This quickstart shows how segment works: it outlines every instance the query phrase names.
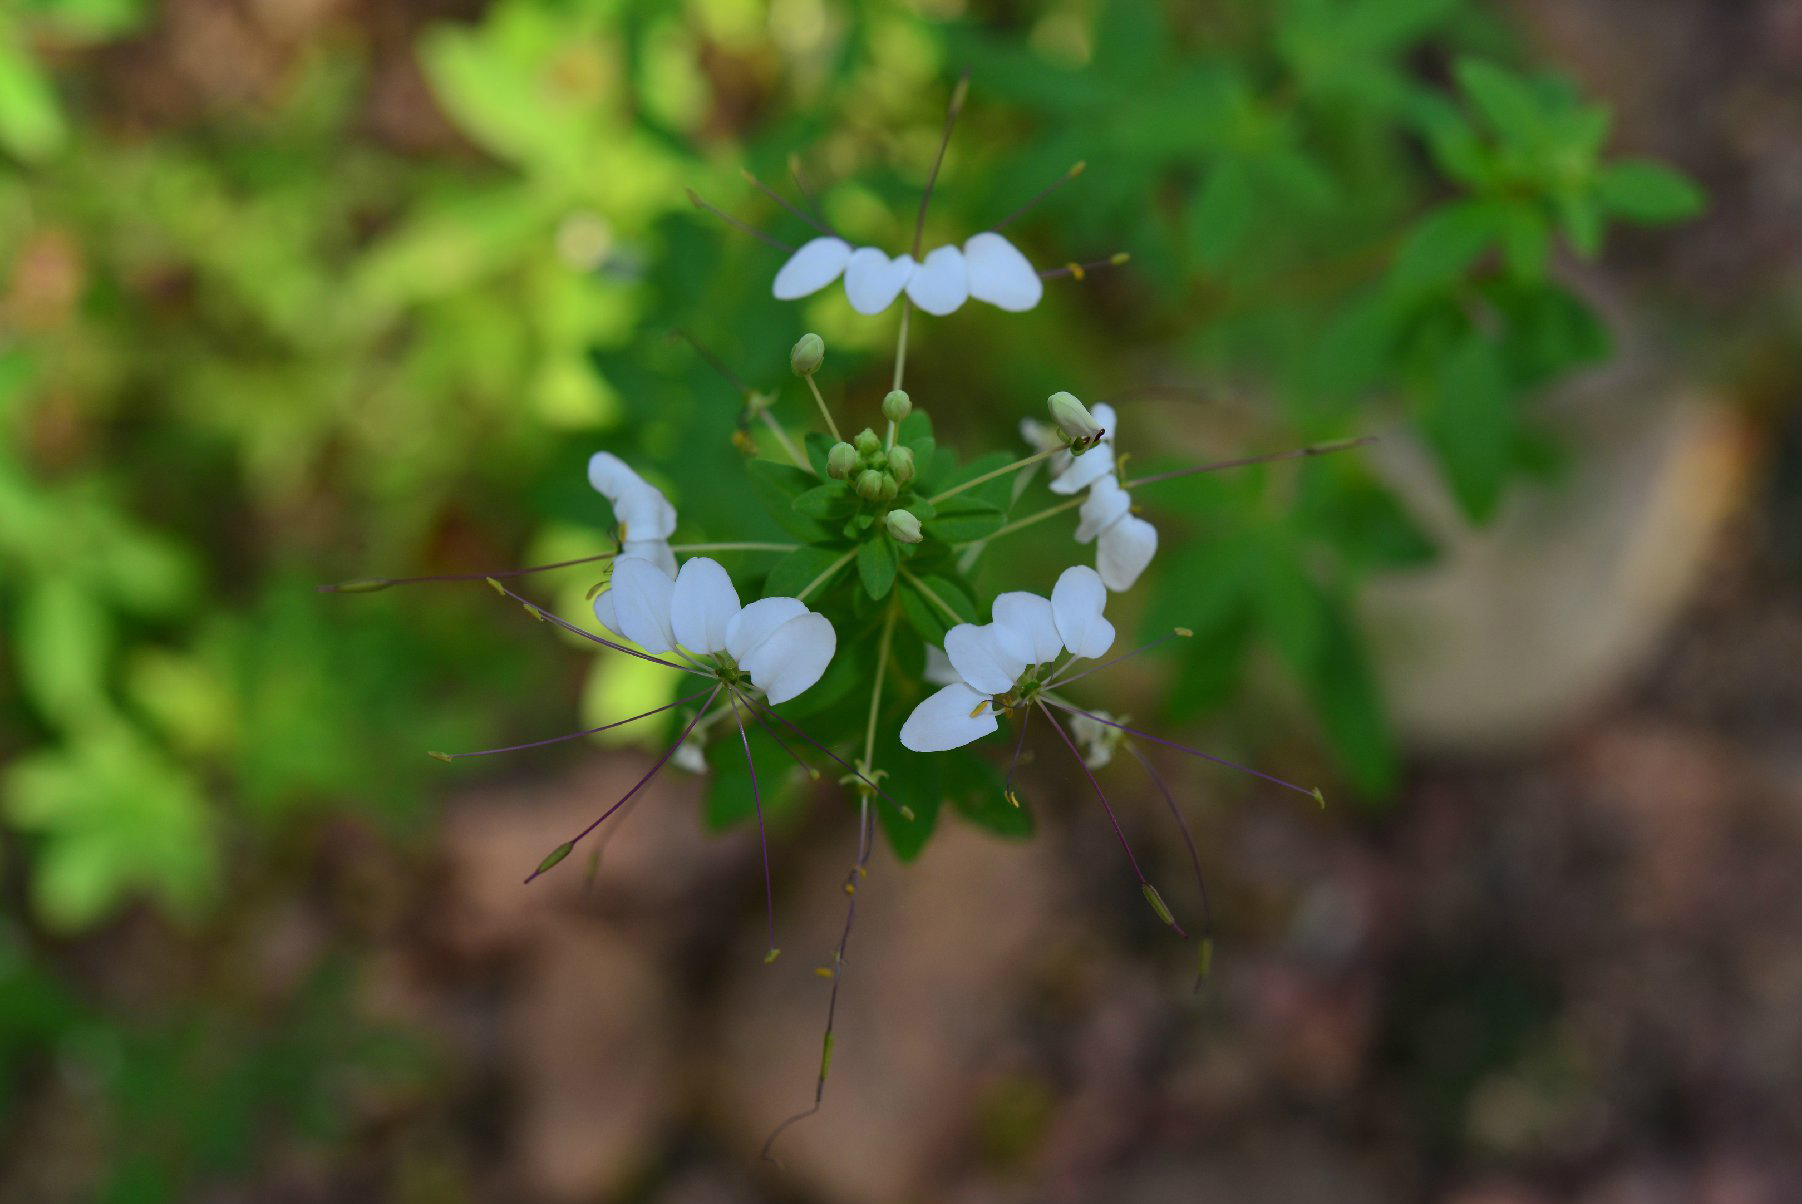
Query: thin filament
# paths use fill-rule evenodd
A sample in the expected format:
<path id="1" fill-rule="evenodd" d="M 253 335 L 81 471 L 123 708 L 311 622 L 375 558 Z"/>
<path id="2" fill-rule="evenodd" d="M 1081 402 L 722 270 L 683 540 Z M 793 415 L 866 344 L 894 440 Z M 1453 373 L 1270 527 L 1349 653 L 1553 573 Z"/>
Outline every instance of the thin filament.
<path id="1" fill-rule="evenodd" d="M 519 595 L 496 580 L 491 580 L 491 584 L 500 592 L 527 607 L 534 615 L 586 640 L 658 665 L 701 676 L 706 676 L 687 666 L 671 661 L 664 660 L 655 656 L 612 641 L 580 628 Z"/>
<path id="2" fill-rule="evenodd" d="M 422 583 L 474 581 L 493 579 L 507 579 L 616 558 L 618 551 L 602 553 L 553 563 L 499 571 L 426 575 L 388 578 L 376 578 L 316 585 L 316 593 L 361 593 L 374 592 L 394 586 Z"/>
<path id="3" fill-rule="evenodd" d="M 1173 631 L 1145 643 L 1130 651 L 1094 665 L 1079 672 L 1060 677 L 1046 683 L 1045 689 L 1058 688 L 1145 652 L 1172 640 L 1186 637 L 1180 633 Z"/>
<path id="4" fill-rule="evenodd" d="M 1162 738 L 1083 710 L 1060 700 L 1049 700 L 1051 705 L 1160 745 L 1233 769 L 1318 801 L 1319 796 L 1317 792 L 1227 759 Z"/>
<path id="5" fill-rule="evenodd" d="M 1080 281 L 1089 272 L 1105 268 L 1120 266 L 1126 263 L 1129 257 L 1126 253 L 1117 253 L 1104 259 L 1082 263 L 1070 263 L 1057 268 L 1045 270 L 1038 273 L 1041 279 L 1049 279 L 1067 276 L 1073 276 Z"/>
<path id="6" fill-rule="evenodd" d="M 736 390 L 742 396 L 748 396 L 752 391 L 745 381 L 735 373 L 712 351 L 703 344 L 684 328 L 676 327 L 670 332 L 673 337 L 678 337 L 685 341 L 702 360 L 710 368 Z"/>
<path id="7" fill-rule="evenodd" d="M 1044 702 L 1040 700 L 1039 705 L 1087 777 L 1101 802 L 1118 840 L 1127 856 L 1132 870 L 1144 889 L 1151 890 L 1151 885 L 1139 866 L 1112 807 L 1100 785 L 1067 732 L 1046 707 Z M 1186 939 L 1188 933 L 1172 918 L 1169 922 L 1172 929 Z"/>
<path id="8" fill-rule="evenodd" d="M 940 143 L 925 187 L 923 191 L 914 234 L 912 255 L 918 261 L 922 251 L 925 219 L 938 176 L 948 148 L 948 144 L 968 90 L 969 70 L 965 69 L 954 87 L 947 108 Z"/>
<path id="9" fill-rule="evenodd" d="M 1082 173 L 1086 167 L 1085 161 L 1079 161 L 1059 177 L 1042 188 L 1024 203 L 991 227 L 991 231 L 998 232 L 1005 227 L 1031 210 L 1059 189 Z"/>
<path id="10" fill-rule="evenodd" d="M 687 197 L 694 206 L 713 215 L 741 232 L 756 238 L 777 249 L 792 254 L 796 248 L 735 218 L 702 199 L 693 189 L 686 189 Z"/>
<path id="11" fill-rule="evenodd" d="M 723 686 L 715 686 L 697 713 L 674 743 L 670 745 L 646 774 L 620 799 L 586 827 L 565 845 L 571 849 L 592 832 L 642 790 L 667 763 L 678 747 L 686 740 L 701 718 L 713 704 Z M 535 870 L 525 881 L 528 885 L 550 867 L 546 866 Z"/>
<path id="12" fill-rule="evenodd" d="M 1192 468 L 1173 470 L 1123 482 L 1122 488 L 1131 488 L 1172 479 L 1235 468 L 1329 454 L 1353 449 L 1377 441 L 1378 436 L 1367 435 L 1334 443 L 1315 445 L 1269 454 L 1217 462 Z"/>
<path id="13" fill-rule="evenodd" d="M 1030 723 L 1032 712 L 1029 708 L 1019 722 L 1020 730 L 1004 782 L 1004 795 L 1010 803 L 1015 803 L 1015 796 L 1013 789 L 1013 784 L 1016 772 L 1020 762 L 1026 733 Z"/>
<path id="14" fill-rule="evenodd" d="M 808 209 L 831 234 L 837 235 L 825 217 L 823 210 L 807 185 L 802 174 L 798 157 L 791 153 L 787 162 L 791 178 Z"/>
<path id="15" fill-rule="evenodd" d="M 1196 881 L 1202 914 L 1201 939 L 1205 945 L 1212 945 L 1214 927 L 1211 907 L 1200 860 L 1190 829 L 1167 784 L 1149 759 L 1132 741 L 1127 740 L 1124 745 L 1144 769 L 1163 798 L 1178 827 L 1190 858 Z M 1199 992 L 1205 979 L 1205 968 L 1198 970 L 1194 991 Z"/>
<path id="16" fill-rule="evenodd" d="M 830 1066 L 837 1002 L 842 982 L 848 944 L 855 920 L 858 884 L 867 874 L 866 868 L 872 848 L 872 821 L 867 796 L 862 802 L 859 821 L 859 841 L 857 858 L 842 884 L 848 899 L 845 922 L 836 948 L 826 1022 L 823 1033 L 821 1062 L 812 1103 L 809 1107 L 786 1118 L 772 1130 L 761 1149 L 760 1158 L 781 1167 L 782 1163 L 771 1154 L 775 1142 L 791 1126 L 818 1113 L 822 1106 L 824 1089 Z"/>
<path id="17" fill-rule="evenodd" d="M 766 901 L 768 928 L 768 947 L 772 955 L 777 950 L 774 925 L 773 891 L 767 835 L 762 807 L 759 783 L 745 728 L 739 710 L 737 690 L 728 689 L 728 697 L 731 704 L 735 723 L 740 733 L 749 772 L 755 810 L 757 818 L 766 890 Z"/>
<path id="18" fill-rule="evenodd" d="M 532 749 L 579 738 L 626 725 L 662 712 L 685 705 L 706 694 L 706 689 L 628 718 L 584 730 L 510 746 L 481 750 L 452 753 L 434 753 L 436 758 L 447 761 L 464 758 L 486 756 Z"/>
<path id="19" fill-rule="evenodd" d="M 788 212 L 821 234 L 829 236 L 836 236 L 835 232 L 822 224 L 809 214 L 802 211 L 748 170 L 740 169 L 743 178 L 777 203 Z"/>
<path id="20" fill-rule="evenodd" d="M 866 776 L 853 765 L 814 739 L 805 731 L 773 709 L 746 696 L 743 701 L 756 713 L 761 709 L 798 735 L 817 751 L 828 757 L 877 794 L 888 805 L 907 818 L 911 818 L 911 811 L 884 792 L 876 782 Z"/>

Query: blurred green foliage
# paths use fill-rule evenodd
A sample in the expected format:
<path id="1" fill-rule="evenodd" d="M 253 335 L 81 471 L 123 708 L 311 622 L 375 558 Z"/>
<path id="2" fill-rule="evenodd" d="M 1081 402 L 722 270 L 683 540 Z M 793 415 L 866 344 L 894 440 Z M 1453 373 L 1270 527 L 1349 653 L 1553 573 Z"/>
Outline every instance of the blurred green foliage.
<path id="1" fill-rule="evenodd" d="M 475 20 L 418 26 L 398 70 L 424 79 L 408 141 L 372 117 L 379 46 L 354 26 L 303 30 L 254 94 L 207 98 L 167 52 L 167 14 L 135 0 L 29 0 L 0 9 L 0 736 L 7 890 L 29 907 L 1 933 L 0 1098 L 57 1031 L 81 1028 L 62 1056 L 127 1069 L 115 1124 L 212 1055 L 174 1037 L 202 1014 L 137 1017 L 125 1036 L 56 1002 L 64 989 L 16 950 L 92 928 L 139 899 L 196 933 L 219 932 L 227 909 L 321 815 L 364 816 L 403 839 L 436 767 L 415 750 L 473 745 L 532 723 L 554 731 L 585 666 L 481 590 L 318 600 L 311 581 L 386 572 L 450 571 L 597 550 L 608 515 L 579 468 L 597 444 L 648 468 L 682 509 L 685 539 L 784 538 L 776 517 L 747 520 L 734 444 L 743 400 L 668 331 L 683 328 L 806 422 L 784 357 L 800 330 L 821 330 L 846 396 L 880 397 L 893 327 L 855 317 L 832 289 L 797 309 L 768 299 L 774 254 L 690 209 L 683 186 L 789 238 L 799 227 L 739 182 L 741 165 L 776 180 L 799 154 L 834 224 L 855 239 L 902 246 L 955 69 L 969 64 L 974 88 L 928 223 L 955 240 L 987 226 L 1081 158 L 1090 170 L 1011 230 L 1039 264 L 1131 251 L 1123 273 L 1051 283 L 1047 303 L 1026 318 L 972 311 L 916 327 L 909 385 L 946 447 L 1014 447 L 1014 424 L 1053 391 L 1186 400 L 1184 445 L 1263 450 L 1411 425 L 1471 520 L 1490 518 L 1511 482 L 1548 458 L 1531 400 L 1575 367 L 1607 355 L 1607 334 L 1560 264 L 1601 253 L 1610 224 L 1681 221 L 1701 206 L 1695 188 L 1662 166 L 1607 154 L 1608 112 L 1520 60 L 1492 10 L 1456 0 L 1067 2 L 936 19 L 895 0 L 827 6 L 790 0 L 497 0 Z M 1165 533 L 1143 626 L 1195 630 L 1162 703 L 1175 718 L 1221 709 L 1265 650 L 1311 697 L 1348 781 L 1380 798 L 1396 764 L 1349 606 L 1364 579 L 1429 563 L 1435 549 L 1365 462 L 1349 457 L 1174 482 L 1143 498 Z M 993 766 L 975 755 L 944 758 L 915 786 L 917 823 L 886 828 L 903 856 L 918 851 L 946 799 L 969 821 L 1019 834 L 1031 819 L 999 801 Z M 226 1173 L 230 1160 L 168 1158 L 199 1139 L 192 1131 L 122 1153 L 113 1199 L 172 1199 L 188 1175 Z M 1008 564 L 1070 560 L 1066 532 L 1039 529 L 973 583 L 929 577 L 962 607 L 1010 586 Z M 1181 466 L 1150 419 L 1127 403 L 1122 445 L 1151 469 Z M 733 757 L 718 747 L 712 821 L 747 818 Z M 601 663 L 582 692 L 589 709 L 652 689 Z M 932 608 L 909 604 L 917 637 L 934 638 Z"/>

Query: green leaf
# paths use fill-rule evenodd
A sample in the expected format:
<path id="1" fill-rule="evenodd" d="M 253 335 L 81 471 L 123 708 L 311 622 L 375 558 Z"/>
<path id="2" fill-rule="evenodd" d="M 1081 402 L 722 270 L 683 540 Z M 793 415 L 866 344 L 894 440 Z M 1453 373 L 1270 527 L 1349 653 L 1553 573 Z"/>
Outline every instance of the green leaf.
<path id="1" fill-rule="evenodd" d="M 1260 562 L 1258 597 L 1258 612 L 1261 623 L 1293 672 L 1305 681 L 1312 672 L 1321 644 L 1323 623 L 1319 590 L 1305 570 L 1292 543 L 1280 538 L 1266 541 L 1264 554 Z"/>
<path id="2" fill-rule="evenodd" d="M 895 543 L 882 533 L 861 544 L 856 560 L 860 579 L 867 594 L 873 599 L 879 600 L 887 596 L 894 583 L 899 564 Z"/>
<path id="3" fill-rule="evenodd" d="M 940 503 L 935 517 L 923 523 L 923 530 L 932 537 L 954 545 L 986 538 L 1006 524 L 1006 515 L 999 507 L 964 493 Z"/>
<path id="4" fill-rule="evenodd" d="M 901 588 L 900 597 L 903 614 L 920 637 L 930 644 L 941 644 L 946 633 L 955 624 L 945 607 L 957 616 L 955 622 L 976 622 L 975 605 L 960 587 L 941 577 L 929 576 L 905 581 Z M 934 600 L 945 604 L 942 608 Z M 929 590 L 932 598 L 925 595 Z"/>
<path id="5" fill-rule="evenodd" d="M 812 585 L 808 598 L 815 598 L 819 592 L 829 587 L 832 580 L 849 567 L 848 547 L 809 546 L 799 548 L 781 557 L 772 568 L 765 582 L 765 597 L 798 597 Z M 818 580 L 829 573 L 825 581 Z"/>
<path id="6" fill-rule="evenodd" d="M 1034 828 L 1032 814 L 1025 805 L 1015 806 L 1005 797 L 1003 776 L 999 768 L 987 758 L 966 749 L 956 749 L 941 756 L 940 772 L 945 793 L 955 811 L 975 826 L 1011 839 L 1023 839 L 1032 835 Z"/>
<path id="7" fill-rule="evenodd" d="M 1379 800 L 1394 788 L 1398 761 L 1380 693 L 1364 654 L 1363 647 L 1342 606 L 1326 606 L 1320 656 L 1312 690 L 1316 710 L 1320 715 L 1329 743 L 1351 783 L 1366 799 Z"/>
<path id="8" fill-rule="evenodd" d="M 797 495 L 792 504 L 796 511 L 811 518 L 820 519 L 831 519 L 844 512 L 850 501 L 848 488 L 843 481 L 830 481 Z"/>
<path id="9" fill-rule="evenodd" d="M 814 469 L 818 479 L 822 481 L 830 480 L 827 469 L 830 449 L 835 442 L 830 436 L 822 432 L 810 431 L 804 435 L 804 449 L 806 457 Z"/>
<path id="10" fill-rule="evenodd" d="M 109 711 L 106 693 L 106 667 L 112 644 L 112 619 L 90 592 L 65 574 L 39 578 L 26 590 L 17 619 L 16 653 L 25 694 L 45 716 L 60 725 L 75 725 Z"/>
<path id="11" fill-rule="evenodd" d="M 1660 164 L 1646 160 L 1626 160 L 1604 167 L 1595 184 L 1596 195 L 1603 208 L 1630 221 L 1651 224 L 1671 223 L 1690 219 L 1702 213 L 1706 199 L 1700 188 L 1683 175 Z"/>
<path id="12" fill-rule="evenodd" d="M 1442 366 L 1423 426 L 1453 493 L 1467 516 L 1480 524 L 1493 516 L 1512 460 L 1515 427 L 1510 398 L 1496 348 L 1480 334 L 1472 330 Z"/>
<path id="13" fill-rule="evenodd" d="M 1594 258 L 1599 252 L 1603 244 L 1604 222 L 1601 208 L 1595 196 L 1586 193 L 1560 195 L 1556 202 L 1565 235 L 1574 250 L 1583 258 Z"/>
<path id="14" fill-rule="evenodd" d="M 1504 259 L 1511 273 L 1523 279 L 1537 280 L 1543 277 L 1550 252 L 1551 233 L 1546 215 L 1539 206 L 1528 202 L 1507 205 L 1502 213 Z"/>
<path id="15" fill-rule="evenodd" d="M 932 835 L 943 800 L 939 778 L 939 755 L 914 754 L 902 749 L 893 767 L 894 772 L 882 780 L 883 791 L 894 801 L 911 809 L 912 819 L 901 815 L 896 808 L 881 800 L 875 800 L 879 823 L 897 859 L 903 862 L 914 861 Z"/>
<path id="16" fill-rule="evenodd" d="M 794 500 L 815 488 L 818 483 L 814 476 L 796 467 L 765 460 L 750 460 L 746 466 L 751 492 L 788 533 L 806 542 L 816 541 L 826 537 L 829 529 L 795 509 Z"/>
<path id="17" fill-rule="evenodd" d="M 715 726 L 704 753 L 709 769 L 704 787 L 703 818 L 710 829 L 719 830 L 755 820 L 760 797 L 766 828 L 778 817 L 788 814 L 800 802 L 802 777 L 795 763 L 762 725 L 746 715 L 743 738 L 728 709 L 728 720 Z M 756 770 L 754 791 L 752 771 L 746 760 L 746 741 Z"/>
<path id="18" fill-rule="evenodd" d="M 968 500 L 987 503 L 996 507 L 1005 507 L 1012 495 L 1014 474 L 1004 474 L 958 494 L 947 505 Z M 976 457 L 953 474 L 947 488 L 957 486 L 1014 463 L 1022 457 L 1012 452 L 998 451 Z"/>
<path id="19" fill-rule="evenodd" d="M 1530 143 L 1539 136 L 1543 128 L 1542 105 L 1528 82 L 1493 64 L 1466 57 L 1455 64 L 1454 75 L 1463 93 L 1504 142 L 1518 144 Z"/>
<path id="20" fill-rule="evenodd" d="M 1474 262 L 1504 231 L 1500 209 L 1495 203 L 1479 198 L 1447 204 L 1419 221 L 1399 251 L 1389 277 L 1392 286 L 1409 292 L 1436 288 L 1462 276 Z"/>

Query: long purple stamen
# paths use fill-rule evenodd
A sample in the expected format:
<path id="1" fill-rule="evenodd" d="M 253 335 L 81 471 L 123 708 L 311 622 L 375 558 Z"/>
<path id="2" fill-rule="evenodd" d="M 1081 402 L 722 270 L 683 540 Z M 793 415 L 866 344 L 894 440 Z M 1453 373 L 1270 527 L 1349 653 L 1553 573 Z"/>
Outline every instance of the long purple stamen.
<path id="1" fill-rule="evenodd" d="M 776 945 L 774 923 L 773 890 L 766 828 L 762 809 L 759 783 L 746 732 L 739 709 L 738 691 L 728 688 L 728 697 L 731 704 L 735 723 L 740 733 L 749 772 L 755 811 L 757 817 L 765 883 L 768 926 L 768 953 L 765 961 L 773 961 L 779 951 Z"/>
<path id="2" fill-rule="evenodd" d="M 744 702 L 756 714 L 760 709 L 776 719 L 808 743 L 813 748 L 829 758 L 867 786 L 906 819 L 911 820 L 915 817 L 912 809 L 898 802 L 884 792 L 876 782 L 867 777 L 853 765 L 811 737 L 808 733 L 766 704 L 761 704 L 746 696 Z"/>
<path id="3" fill-rule="evenodd" d="M 1106 258 L 1084 263 L 1071 262 L 1057 268 L 1037 272 L 1041 279 L 1050 279 L 1073 275 L 1080 282 L 1088 272 L 1106 268 L 1122 266 L 1129 261 L 1130 257 L 1126 252 L 1118 252 Z"/>
<path id="4" fill-rule="evenodd" d="M 952 91 L 947 107 L 940 143 L 921 200 L 916 222 L 912 253 L 917 261 L 921 256 L 927 210 L 946 154 L 951 136 L 968 91 L 969 72 L 967 68 L 960 76 Z"/>
<path id="5" fill-rule="evenodd" d="M 395 586 L 422 583 L 474 581 L 518 577 L 615 558 L 619 552 L 614 551 L 564 561 L 509 570 L 473 573 L 458 573 L 386 578 L 374 578 L 316 585 L 316 593 L 364 593 L 375 592 Z"/>
<path id="6" fill-rule="evenodd" d="M 691 188 L 685 190 L 688 198 L 695 207 L 711 214 L 742 232 L 760 240 L 776 249 L 792 254 L 796 248 L 731 216 L 703 199 Z"/>
<path id="7" fill-rule="evenodd" d="M 655 664 L 700 676 L 708 676 L 688 666 L 661 659 L 653 655 L 614 642 L 578 627 L 516 593 L 491 577 L 489 584 L 503 595 L 521 603 L 532 614 L 586 640 Z"/>
<path id="8" fill-rule="evenodd" d="M 1060 700 L 1048 700 L 1051 705 L 1160 745 L 1237 770 L 1321 802 L 1319 790 L 1309 790 L 1292 783 L 1219 756 L 1201 751 L 1145 732 L 1086 711 Z"/>
<path id="9" fill-rule="evenodd" d="M 1039 705 L 1087 777 L 1102 804 L 1119 842 L 1127 856 L 1131 867 L 1147 896 L 1148 900 L 1157 899 L 1155 889 L 1140 869 L 1115 813 L 1102 788 L 1069 735 L 1041 700 Z M 1159 898 L 1153 905 L 1173 930 L 1186 939 L 1187 934 L 1162 905 Z"/>
<path id="10" fill-rule="evenodd" d="M 867 798 L 863 801 L 859 821 L 859 846 L 857 859 L 844 880 L 843 888 L 848 897 L 846 918 L 834 955 L 834 962 L 826 1022 L 823 1035 L 821 1061 L 812 1106 L 786 1118 L 771 1131 L 761 1150 L 760 1157 L 780 1167 L 781 1163 L 771 1153 L 774 1143 L 789 1127 L 819 1112 L 822 1106 L 824 1088 L 830 1068 L 837 1000 L 843 979 L 842 968 L 846 963 L 846 953 L 855 918 L 858 882 L 867 874 L 866 866 L 872 850 L 872 822 Z"/>
<path id="11" fill-rule="evenodd" d="M 524 882 L 528 884 L 557 864 L 580 842 L 642 790 L 667 763 L 676 750 L 688 737 L 724 687 L 720 685 L 713 688 L 705 701 L 674 743 L 670 745 L 646 774 L 619 800 L 575 836 L 552 852 Z"/>
<path id="12" fill-rule="evenodd" d="M 837 232 L 832 229 L 824 214 L 823 210 L 811 192 L 802 174 L 798 157 L 792 153 L 788 158 L 787 164 L 791 177 L 807 208 L 832 235 L 837 236 Z"/>
<path id="13" fill-rule="evenodd" d="M 741 693 L 740 697 L 755 719 L 775 743 L 802 769 L 816 782 L 821 774 L 788 745 L 768 722 L 750 704 L 750 699 Z"/>
<path id="14" fill-rule="evenodd" d="M 1013 789 L 1014 778 L 1021 758 L 1026 733 L 1033 712 L 1028 708 L 1019 722 L 1020 731 L 1004 782 L 1004 795 L 1011 804 L 1018 805 Z"/>
<path id="15" fill-rule="evenodd" d="M 744 179 L 777 203 L 788 212 L 822 235 L 836 237 L 836 232 L 825 226 L 808 214 L 798 208 L 747 169 L 740 169 Z"/>
<path id="16" fill-rule="evenodd" d="M 430 754 L 437 759 L 446 761 L 526 750 L 575 739 L 626 725 L 662 712 L 682 706 L 706 694 L 707 690 L 702 690 L 688 696 L 628 718 L 584 730 L 515 745 L 489 749 L 454 753 L 435 752 Z"/>
<path id="17" fill-rule="evenodd" d="M 1094 665 L 1080 672 L 1060 677 L 1046 683 L 1045 689 L 1058 688 L 1145 652 L 1177 638 L 1188 638 L 1190 634 L 1186 629 L 1179 629 L 1147 642 L 1130 651 Z"/>
<path id="18" fill-rule="evenodd" d="M 1188 825 L 1167 784 L 1146 755 L 1132 741 L 1126 741 L 1126 748 L 1144 769 L 1162 796 L 1181 833 L 1193 867 L 1202 912 L 1201 941 L 1202 950 L 1194 990 L 1199 992 L 1207 976 L 1211 959 L 1214 927 L 1211 906 L 1197 849 Z"/>

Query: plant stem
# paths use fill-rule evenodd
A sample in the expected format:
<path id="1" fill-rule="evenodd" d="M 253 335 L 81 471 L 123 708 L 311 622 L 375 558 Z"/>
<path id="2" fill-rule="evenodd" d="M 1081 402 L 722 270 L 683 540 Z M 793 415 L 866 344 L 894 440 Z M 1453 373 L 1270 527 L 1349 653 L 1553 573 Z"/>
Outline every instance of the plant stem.
<path id="1" fill-rule="evenodd" d="M 787 552 L 796 550 L 800 545 L 794 544 L 759 542 L 721 542 L 717 543 L 671 544 L 671 551 L 696 552 L 739 551 L 756 551 Z"/>
<path id="2" fill-rule="evenodd" d="M 818 406 L 829 431 L 836 443 L 843 440 L 812 375 L 810 374 L 804 378 Z"/>
<path id="3" fill-rule="evenodd" d="M 980 475 L 928 499 L 929 503 L 935 505 L 953 496 L 997 478 L 1040 462 L 1066 449 L 1060 446 L 1048 449 Z"/>
<path id="4" fill-rule="evenodd" d="M 899 609 L 898 599 L 892 598 L 887 612 L 879 645 L 876 672 L 871 698 L 866 734 L 866 743 L 863 761 L 865 774 L 873 774 L 873 752 L 880 707 L 880 701 L 893 633 Z"/>
<path id="5" fill-rule="evenodd" d="M 1001 536 L 1078 507 L 1084 502 L 1085 498 L 1078 496 L 1009 523 L 988 535 L 985 540 L 991 541 Z"/>
<path id="6" fill-rule="evenodd" d="M 780 446 L 796 465 L 804 470 L 817 476 L 817 472 L 805 456 L 789 437 L 781 425 L 774 418 L 767 409 L 759 410 L 759 416 Z"/>
<path id="7" fill-rule="evenodd" d="M 813 591 L 835 574 L 855 557 L 858 549 L 854 547 L 833 562 L 796 595 L 796 600 L 803 600 Z"/>
<path id="8" fill-rule="evenodd" d="M 906 362 L 911 310 L 911 299 L 903 295 L 895 365 L 891 389 L 898 390 L 902 388 Z"/>
<path id="9" fill-rule="evenodd" d="M 929 601 L 933 603 L 942 613 L 949 617 L 954 626 L 968 621 L 940 598 L 917 576 L 903 569 L 900 574 Z"/>
<path id="10" fill-rule="evenodd" d="M 1190 468 L 1169 471 L 1121 482 L 1122 488 L 1129 489 L 1144 485 L 1227 469 L 1329 454 L 1352 449 L 1376 441 L 1377 436 L 1367 435 L 1330 444 L 1308 446 L 1282 452 L 1218 462 Z"/>

